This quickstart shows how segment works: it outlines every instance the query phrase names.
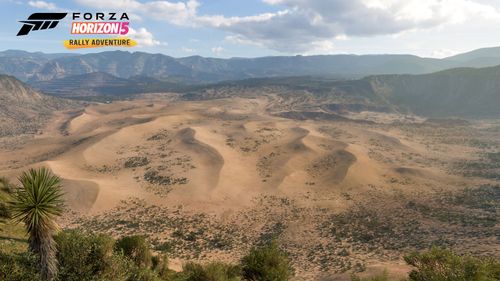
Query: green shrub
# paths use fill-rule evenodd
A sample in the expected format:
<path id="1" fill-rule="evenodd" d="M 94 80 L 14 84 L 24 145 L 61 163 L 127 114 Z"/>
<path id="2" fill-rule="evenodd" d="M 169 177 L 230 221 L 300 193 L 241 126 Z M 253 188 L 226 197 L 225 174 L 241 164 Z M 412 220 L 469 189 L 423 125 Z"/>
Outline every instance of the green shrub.
<path id="1" fill-rule="evenodd" d="M 176 280 L 189 281 L 237 281 L 242 280 L 240 268 L 237 266 L 227 264 L 219 262 L 213 262 L 208 264 L 204 265 L 193 263 L 187 263 L 183 268 L 183 272 L 179 274 Z"/>
<path id="2" fill-rule="evenodd" d="M 484 258 L 478 258 L 470 256 L 460 256 L 449 250 L 435 247 L 429 251 L 422 253 L 415 253 L 405 256 L 405 261 L 416 268 L 409 273 L 409 279 L 413 281 L 495 281 L 500 280 L 500 263 L 492 259 Z"/>
<path id="3" fill-rule="evenodd" d="M 162 281 L 155 272 L 148 268 L 143 268 L 132 265 L 134 267 L 131 273 L 127 279 L 125 280 L 128 281 Z"/>
<path id="4" fill-rule="evenodd" d="M 59 264 L 59 271 L 58 280 L 70 281 L 75 280 L 117 280 L 124 280 L 130 271 L 130 267 L 134 265 L 119 254 L 115 254 L 113 250 L 115 242 L 114 239 L 107 235 L 100 234 L 84 235 L 72 230 L 62 232 L 55 236 L 58 251 L 57 256 Z"/>
<path id="5" fill-rule="evenodd" d="M 134 236 L 129 236 L 123 237 L 117 241 L 116 246 L 116 250 L 123 253 L 127 257 L 131 259 L 136 265 L 142 268 L 147 268 L 151 266 L 151 257 L 152 259 L 151 253 L 148 242 L 146 241 L 145 237 L 136 235 Z"/>
<path id="6" fill-rule="evenodd" d="M 24 280 L 36 281 L 41 280 L 40 275 L 38 269 L 38 258 L 28 252 L 17 254 L 8 254 L 0 252 L 0 280 L 17 281 L 26 281 Z"/>
<path id="7" fill-rule="evenodd" d="M 14 187 L 8 179 L 4 177 L 0 177 L 0 191 L 2 191 L 6 193 L 11 193 Z"/>
<path id="8" fill-rule="evenodd" d="M 165 280 L 169 280 L 173 278 L 176 272 L 170 269 L 169 269 L 168 265 L 169 265 L 167 256 L 161 255 L 157 256 L 153 256 L 151 260 L 152 264 L 151 269 L 155 272 L 156 272 L 159 277 Z"/>
<path id="9" fill-rule="evenodd" d="M 0 223 L 5 223 L 5 221 L 11 217 L 11 212 L 10 212 L 8 203 L 10 200 L 10 195 L 12 190 L 12 186 L 8 180 L 2 177 L 0 177 Z"/>
<path id="10" fill-rule="evenodd" d="M 293 275 L 293 270 L 287 253 L 279 249 L 278 244 L 274 241 L 266 246 L 252 249 L 250 253 L 242 259 L 243 274 L 244 278 L 249 280 L 270 281 L 282 281 L 289 280 Z"/>

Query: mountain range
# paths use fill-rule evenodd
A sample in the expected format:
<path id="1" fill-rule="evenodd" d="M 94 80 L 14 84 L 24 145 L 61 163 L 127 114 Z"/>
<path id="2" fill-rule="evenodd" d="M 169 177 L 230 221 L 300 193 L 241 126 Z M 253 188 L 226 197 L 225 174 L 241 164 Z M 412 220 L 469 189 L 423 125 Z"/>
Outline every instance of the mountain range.
<path id="1" fill-rule="evenodd" d="M 0 52 L 0 73 L 14 76 L 23 81 L 30 82 L 47 81 L 77 75 L 99 72 L 110 74 L 119 78 L 144 77 L 149 77 L 164 81 L 190 83 L 209 83 L 227 80 L 237 80 L 251 78 L 289 76 L 325 76 L 341 78 L 360 78 L 367 75 L 386 74 L 421 74 L 459 67 L 486 67 L 500 64 L 500 48 L 486 48 L 443 59 L 426 58 L 410 55 L 329 55 L 307 56 L 282 56 L 251 58 L 234 58 L 224 59 L 195 56 L 176 58 L 161 54 L 153 54 L 142 52 L 110 51 L 98 53 L 82 54 L 67 53 L 57 54 L 32 53 L 23 51 L 11 50 Z"/>
<path id="2" fill-rule="evenodd" d="M 409 55 L 341 55 L 241 58 L 221 59 L 196 56 L 181 58 L 175 58 L 160 54 L 116 51 L 86 54 L 55 54 L 33 53 L 12 50 L 0 52 L 0 72 L 12 75 L 41 91 L 53 95 L 67 97 L 80 97 L 134 94 L 148 92 L 164 92 L 169 91 L 182 92 L 187 99 L 207 98 L 207 89 L 221 89 L 227 87 L 245 88 L 261 93 L 264 87 L 283 87 L 293 91 L 299 89 L 312 95 L 313 100 L 324 109 L 343 108 L 348 104 L 350 108 L 380 108 L 429 116 L 488 117 L 500 115 L 500 65 L 500 48 L 481 49 L 443 59 L 422 58 Z M 222 97 L 217 90 L 208 98 Z M 223 98 L 229 94 L 225 90 Z"/>

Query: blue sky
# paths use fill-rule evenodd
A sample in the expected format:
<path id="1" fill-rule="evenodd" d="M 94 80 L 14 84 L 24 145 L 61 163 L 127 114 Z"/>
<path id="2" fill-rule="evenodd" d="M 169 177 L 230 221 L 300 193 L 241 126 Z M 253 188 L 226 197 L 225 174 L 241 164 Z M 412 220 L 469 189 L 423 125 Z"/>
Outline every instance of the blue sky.
<path id="1" fill-rule="evenodd" d="M 154 1 L 138 0 L 96 0 L 42 1 L 0 0 L 1 9 L 0 50 L 18 49 L 51 53 L 58 52 L 75 52 L 64 48 L 61 41 L 76 37 L 69 34 L 70 15 L 54 30 L 32 32 L 28 36 L 20 37 L 15 36 L 21 25 L 18 21 L 26 19 L 31 13 L 52 11 L 79 12 L 127 12 L 131 18 L 130 25 L 134 30 L 130 36 L 135 38 L 141 45 L 127 50 L 162 53 L 176 57 L 195 55 L 211 57 L 253 57 L 273 55 L 297 55 L 352 53 L 359 54 L 406 53 L 429 57 L 442 57 L 482 47 L 500 46 L 500 1 L 492 0 L 247 0 L 243 1 L 229 0 L 158 0 Z M 112 50 L 109 48 L 77 50 L 77 52 L 90 52 Z"/>

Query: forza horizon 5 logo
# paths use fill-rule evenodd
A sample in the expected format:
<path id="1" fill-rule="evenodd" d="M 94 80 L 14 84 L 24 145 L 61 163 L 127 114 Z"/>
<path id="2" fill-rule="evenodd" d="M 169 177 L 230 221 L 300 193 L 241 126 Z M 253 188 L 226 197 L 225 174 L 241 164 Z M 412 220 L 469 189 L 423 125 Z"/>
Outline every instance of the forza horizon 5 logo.
<path id="1" fill-rule="evenodd" d="M 105 47 L 133 47 L 138 43 L 130 38 L 124 36 L 130 32 L 129 23 L 129 18 L 127 13 L 82 13 L 76 12 L 71 14 L 73 22 L 70 27 L 70 34 L 75 35 L 85 35 L 89 34 L 108 35 L 120 35 L 119 37 L 105 38 L 74 38 L 63 41 L 64 46 L 69 49 Z M 23 24 L 16 36 L 24 36 L 29 34 L 34 31 L 39 31 L 57 28 L 60 21 L 64 19 L 68 13 L 33 13 L 26 20 L 20 21 Z"/>

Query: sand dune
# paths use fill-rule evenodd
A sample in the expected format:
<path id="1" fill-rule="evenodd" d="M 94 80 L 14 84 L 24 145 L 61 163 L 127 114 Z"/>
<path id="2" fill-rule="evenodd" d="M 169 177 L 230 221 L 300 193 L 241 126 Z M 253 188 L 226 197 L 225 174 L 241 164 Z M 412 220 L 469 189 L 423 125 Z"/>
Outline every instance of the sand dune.
<path id="1" fill-rule="evenodd" d="M 468 151 L 446 144 L 435 148 L 417 134 L 409 134 L 402 128 L 388 128 L 387 124 L 379 125 L 340 120 L 328 121 L 293 120 L 268 115 L 266 99 L 223 99 L 194 102 L 172 101 L 160 96 L 151 96 L 143 99 L 92 105 L 77 115 L 59 114 L 44 134 L 11 146 L 6 140 L 0 154 L 0 171 L 2 175 L 14 176 L 28 167 L 46 165 L 63 179 L 66 203 L 72 214 L 66 221 L 79 222 L 90 216 L 112 225 L 135 217 L 132 225 L 139 224 L 138 233 L 145 233 L 162 241 L 173 239 L 172 232 L 186 226 L 191 232 L 198 227 L 210 233 L 208 237 L 221 237 L 228 233 L 235 235 L 232 241 L 253 241 L 267 235 L 278 235 L 286 241 L 303 271 L 298 273 L 306 280 L 314 280 L 323 273 L 322 262 L 339 259 L 334 250 L 324 249 L 319 253 L 335 255 L 319 260 L 310 260 L 308 251 L 333 243 L 322 234 L 323 228 L 337 215 L 360 205 L 382 212 L 389 206 L 406 209 L 401 198 L 418 198 L 427 192 L 464 186 L 475 181 L 456 175 L 450 175 L 445 164 Z M 229 250 L 209 249 L 206 258 L 234 260 L 250 245 L 243 243 Z M 371 257 L 355 254 L 354 248 L 344 248 L 354 254 L 343 259 L 370 264 L 376 269 L 381 263 Z M 146 228 L 162 222 L 180 218 L 183 223 L 162 228 Z M 336 273 L 343 263 L 329 265 Z M 351 239 L 335 246 L 351 245 Z M 450 154 L 447 148 L 454 148 L 457 153 Z M 122 234 L 113 227 L 113 235 Z M 183 255 L 177 253 L 178 263 Z M 62 134 L 60 127 L 67 128 Z M 387 258 L 386 263 L 395 261 Z"/>
<path id="2" fill-rule="evenodd" d="M 65 196 L 65 203 L 69 206 L 74 210 L 78 212 L 88 212 L 93 206 L 96 201 L 97 197 L 99 193 L 99 187 L 96 183 L 88 181 L 78 180 L 73 180 L 65 179 L 61 182 L 64 188 Z"/>

